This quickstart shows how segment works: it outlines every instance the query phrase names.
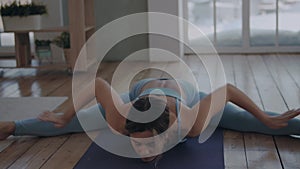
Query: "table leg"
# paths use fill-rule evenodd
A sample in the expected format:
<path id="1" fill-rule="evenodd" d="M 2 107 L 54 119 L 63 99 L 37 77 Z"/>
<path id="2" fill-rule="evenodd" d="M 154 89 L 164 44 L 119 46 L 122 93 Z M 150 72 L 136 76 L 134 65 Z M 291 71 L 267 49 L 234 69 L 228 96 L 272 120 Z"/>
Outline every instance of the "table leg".
<path id="1" fill-rule="evenodd" d="M 22 67 L 27 66 L 31 64 L 31 52 L 30 48 L 29 33 L 27 32 L 23 33 L 15 33 L 15 47 L 16 57 L 17 67 Z"/>

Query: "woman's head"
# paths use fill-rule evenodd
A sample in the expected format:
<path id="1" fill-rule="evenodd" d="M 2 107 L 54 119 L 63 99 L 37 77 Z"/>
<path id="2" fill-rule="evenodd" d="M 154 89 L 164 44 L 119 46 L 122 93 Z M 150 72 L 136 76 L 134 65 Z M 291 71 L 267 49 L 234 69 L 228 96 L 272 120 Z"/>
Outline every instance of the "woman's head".
<path id="1" fill-rule="evenodd" d="M 131 138 L 131 142 L 133 147 L 137 153 L 141 156 L 143 161 L 149 161 L 154 160 L 155 156 L 148 157 L 148 155 L 153 153 L 154 151 L 158 151 L 163 149 L 164 141 L 162 140 L 158 140 L 155 136 L 161 134 L 169 128 L 169 109 L 164 101 L 160 99 L 151 97 L 152 98 L 146 97 L 142 97 L 137 100 L 133 103 L 133 107 L 129 112 L 128 117 L 132 113 L 134 108 L 141 113 L 145 112 L 149 110 L 161 110 L 161 107 L 165 107 L 164 108 L 162 113 L 161 111 L 159 117 L 152 121 L 144 123 L 140 122 L 136 122 L 129 119 L 126 120 L 126 124 L 125 128 L 128 132 Z M 147 112 L 151 114 L 151 111 Z M 142 139 L 144 138 L 150 138 L 148 139 Z"/>
<path id="2" fill-rule="evenodd" d="M 161 109 L 161 107 L 165 107 L 164 108 L 163 112 L 159 112 L 160 116 L 154 120 L 148 123 L 136 122 L 129 119 L 126 120 L 126 125 L 125 127 L 127 131 L 131 134 L 137 132 L 150 131 L 154 130 L 159 134 L 163 133 L 164 131 L 168 129 L 169 125 L 169 109 L 166 105 L 166 104 L 163 100 L 155 98 L 151 98 L 151 103 L 149 97 L 143 97 L 136 100 L 133 104 L 133 108 L 129 111 L 128 116 L 130 116 L 134 109 L 142 113 L 151 109 L 152 111 Z M 148 112 L 151 113 L 151 111 Z"/>

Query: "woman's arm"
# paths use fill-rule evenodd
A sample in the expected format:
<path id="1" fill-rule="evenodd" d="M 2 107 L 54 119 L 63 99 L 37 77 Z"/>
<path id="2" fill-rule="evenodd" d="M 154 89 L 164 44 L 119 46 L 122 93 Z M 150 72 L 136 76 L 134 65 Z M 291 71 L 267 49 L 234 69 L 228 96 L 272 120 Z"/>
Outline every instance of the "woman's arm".
<path id="1" fill-rule="evenodd" d="M 189 133 L 189 136 L 196 136 L 200 134 L 207 126 L 213 116 L 220 112 L 224 107 L 227 102 L 231 102 L 248 111 L 259 120 L 269 127 L 274 129 L 284 127 L 287 125 L 288 120 L 289 120 L 300 114 L 300 110 L 292 110 L 282 114 L 278 116 L 270 116 L 264 113 L 249 97 L 237 88 L 230 84 L 228 84 L 220 88 L 208 95 L 189 110 L 185 108 L 188 112 L 198 113 L 195 123 Z M 212 95 L 213 95 L 217 98 L 215 102 L 211 103 Z M 223 95 L 226 98 L 222 98 Z"/>
<path id="2" fill-rule="evenodd" d="M 120 133 L 126 133 L 125 129 L 126 117 L 129 110 L 130 106 L 131 103 L 125 104 L 121 98 L 111 86 L 105 81 L 103 79 L 97 78 L 96 81 L 96 92 L 95 90 L 97 102 L 101 104 L 104 109 L 106 113 L 106 119 L 108 123 L 113 129 L 118 131 Z"/>

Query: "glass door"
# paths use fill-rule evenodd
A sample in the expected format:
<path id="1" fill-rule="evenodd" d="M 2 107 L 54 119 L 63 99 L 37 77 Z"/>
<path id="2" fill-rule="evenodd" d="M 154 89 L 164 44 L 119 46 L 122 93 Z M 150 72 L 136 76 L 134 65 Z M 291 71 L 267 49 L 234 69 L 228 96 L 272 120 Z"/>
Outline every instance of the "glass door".
<path id="1" fill-rule="evenodd" d="M 279 0 L 278 3 L 278 45 L 281 46 L 300 46 L 300 24 L 299 20 L 300 16 L 300 0 Z"/>
<path id="2" fill-rule="evenodd" d="M 189 20 L 194 24 L 198 26 L 207 36 L 213 43 L 219 46 L 241 46 L 242 36 L 242 6 L 240 0 L 219 0 L 213 1 L 209 0 L 203 1 L 205 0 L 191 0 L 188 2 L 189 14 Z M 201 39 L 197 33 L 198 32 L 192 32 L 189 29 L 189 38 L 191 43 L 194 44 L 201 43 Z"/>
<path id="3" fill-rule="evenodd" d="M 300 19 L 300 0 L 187 0 L 186 8 L 188 9 L 186 13 L 189 21 L 196 25 L 202 30 L 215 46 L 218 52 L 223 53 L 234 53 L 279 52 L 300 52 L 300 22 L 296 21 Z M 196 48 L 202 45 L 203 39 L 195 32 L 188 30 L 188 37 L 192 47 Z"/>
<path id="4" fill-rule="evenodd" d="M 276 0 L 254 0 L 250 1 L 250 46 L 254 47 L 255 46 L 259 47 L 260 46 L 276 46 Z"/>

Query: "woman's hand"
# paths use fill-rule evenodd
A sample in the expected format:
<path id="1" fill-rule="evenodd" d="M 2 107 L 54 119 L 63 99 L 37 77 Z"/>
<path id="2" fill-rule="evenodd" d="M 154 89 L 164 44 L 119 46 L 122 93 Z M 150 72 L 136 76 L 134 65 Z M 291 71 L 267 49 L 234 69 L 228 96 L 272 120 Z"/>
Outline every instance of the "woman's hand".
<path id="1" fill-rule="evenodd" d="M 263 121 L 265 125 L 272 129 L 277 129 L 285 127 L 288 125 L 288 121 L 293 118 L 299 115 L 300 115 L 300 108 L 296 110 L 290 110 L 280 115 L 274 116 L 268 116 L 268 118 L 267 118 Z"/>
<path id="2" fill-rule="evenodd" d="M 49 111 L 47 111 L 42 113 L 38 116 L 38 120 L 39 118 L 40 120 L 54 123 L 54 126 L 58 128 L 63 128 L 69 121 L 69 120 L 65 118 L 63 113 L 56 113 Z"/>

